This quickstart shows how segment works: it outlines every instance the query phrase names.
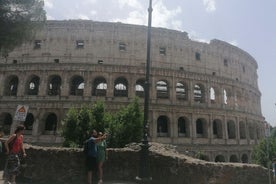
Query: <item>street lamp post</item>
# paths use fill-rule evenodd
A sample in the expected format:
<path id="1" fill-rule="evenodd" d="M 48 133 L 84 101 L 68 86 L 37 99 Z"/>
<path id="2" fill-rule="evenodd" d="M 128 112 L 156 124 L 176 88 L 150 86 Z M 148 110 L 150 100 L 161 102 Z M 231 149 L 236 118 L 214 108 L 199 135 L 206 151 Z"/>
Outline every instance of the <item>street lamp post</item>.
<path id="1" fill-rule="evenodd" d="M 150 73 L 150 57 L 151 37 L 151 29 L 152 9 L 152 0 L 149 0 L 148 17 L 148 21 L 147 42 L 147 50 L 146 71 L 146 78 L 144 86 L 144 94 L 145 92 L 144 99 L 144 113 L 143 134 L 143 138 L 141 146 L 140 157 L 140 164 L 139 175 L 137 178 L 138 182 L 143 183 L 150 183 L 152 179 L 150 176 L 149 157 L 149 147 L 150 147 L 148 143 L 148 130 L 149 122 L 148 124 L 149 104 L 149 91 L 150 83 L 149 79 Z"/>

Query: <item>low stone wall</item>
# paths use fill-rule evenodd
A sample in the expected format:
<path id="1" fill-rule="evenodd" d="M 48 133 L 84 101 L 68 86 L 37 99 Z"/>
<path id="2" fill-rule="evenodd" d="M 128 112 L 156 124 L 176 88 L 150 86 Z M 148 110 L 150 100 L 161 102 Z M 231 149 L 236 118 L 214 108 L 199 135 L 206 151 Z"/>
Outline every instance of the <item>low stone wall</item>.
<path id="1" fill-rule="evenodd" d="M 153 143 L 150 149 L 150 162 L 151 174 L 154 184 L 168 184 L 172 183 L 179 184 L 249 184 L 268 184 L 268 170 L 258 165 L 247 164 L 217 163 L 208 162 L 194 159 L 178 153 L 171 146 Z M 84 156 L 81 149 L 52 148 L 48 148 L 26 145 L 26 151 L 28 156 L 26 160 L 27 167 L 23 171 L 25 177 L 30 178 L 37 183 L 64 183 L 73 184 L 85 183 L 86 175 L 84 164 Z M 104 180 L 134 180 L 138 173 L 140 157 L 139 152 L 139 146 L 135 145 L 132 145 L 127 148 L 119 149 L 109 149 L 109 158 L 104 167 Z"/>

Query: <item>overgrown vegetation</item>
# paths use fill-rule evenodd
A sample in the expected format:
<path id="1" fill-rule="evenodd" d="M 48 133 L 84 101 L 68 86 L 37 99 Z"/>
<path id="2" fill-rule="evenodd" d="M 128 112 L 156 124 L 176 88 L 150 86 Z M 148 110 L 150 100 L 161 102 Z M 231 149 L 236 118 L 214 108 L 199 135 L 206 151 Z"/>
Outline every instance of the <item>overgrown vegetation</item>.
<path id="1" fill-rule="evenodd" d="M 271 129 L 270 137 L 268 139 L 266 138 L 260 141 L 260 143 L 254 147 L 252 155 L 252 161 L 256 164 L 263 165 L 261 166 L 267 167 L 271 167 L 271 163 L 274 158 L 276 158 L 276 127 L 272 128 Z M 268 146 L 267 144 L 268 142 Z"/>
<path id="2" fill-rule="evenodd" d="M 141 110 L 137 98 L 132 103 L 125 107 L 114 113 L 106 112 L 105 108 L 105 104 L 102 102 L 98 102 L 92 106 L 90 105 L 83 105 L 80 109 L 72 108 L 67 113 L 66 117 L 62 123 L 63 127 L 62 134 L 65 140 L 62 146 L 69 147 L 82 147 L 84 141 L 90 136 L 89 134 L 92 129 L 96 129 L 98 131 L 107 132 L 107 141 L 109 147 L 123 147 L 127 144 L 133 142 L 140 142 L 142 138 L 143 124 L 143 114 Z"/>

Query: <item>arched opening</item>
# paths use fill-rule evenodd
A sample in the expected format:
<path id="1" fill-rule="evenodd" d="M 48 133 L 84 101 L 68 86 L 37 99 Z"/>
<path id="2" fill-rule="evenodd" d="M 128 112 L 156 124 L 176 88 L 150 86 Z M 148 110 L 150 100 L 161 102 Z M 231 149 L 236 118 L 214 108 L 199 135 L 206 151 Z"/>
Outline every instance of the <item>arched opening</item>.
<path id="1" fill-rule="evenodd" d="M 117 97 L 128 97 L 128 82 L 124 77 L 120 77 L 116 79 L 114 85 L 114 96 Z"/>
<path id="2" fill-rule="evenodd" d="M 223 101 L 225 105 L 228 104 L 228 98 L 226 89 L 224 89 L 223 92 Z"/>
<path id="3" fill-rule="evenodd" d="M 204 89 L 203 85 L 199 84 L 195 84 L 194 87 L 194 101 L 199 103 L 203 103 L 205 102 L 204 95 Z"/>
<path id="4" fill-rule="evenodd" d="M 48 134 L 54 134 L 56 133 L 57 125 L 57 121 L 58 121 L 57 117 L 55 113 L 49 113 L 46 118 L 45 123 L 45 132 L 43 133 Z"/>
<path id="5" fill-rule="evenodd" d="M 157 94 L 157 98 L 168 98 L 169 96 L 168 83 L 166 81 L 162 80 L 161 80 L 157 82 L 156 86 Z"/>
<path id="6" fill-rule="evenodd" d="M 49 77 L 48 90 L 48 95 L 51 96 L 55 96 L 60 95 L 61 89 L 61 77 L 57 75 L 54 75 Z"/>
<path id="7" fill-rule="evenodd" d="M 210 90 L 210 100 L 211 104 L 214 104 L 216 101 L 216 96 L 215 91 L 213 87 L 211 87 Z"/>
<path id="8" fill-rule="evenodd" d="M 37 76 L 31 76 L 29 81 L 28 81 L 26 89 L 27 95 L 38 95 L 40 80 L 41 79 Z"/>
<path id="9" fill-rule="evenodd" d="M 217 155 L 215 158 L 215 162 L 225 162 L 225 157 L 222 155 Z"/>
<path id="10" fill-rule="evenodd" d="M 166 116 L 160 116 L 157 120 L 157 133 L 158 137 L 167 137 L 169 136 L 168 127 L 168 122 L 169 124 L 168 117 Z"/>
<path id="11" fill-rule="evenodd" d="M 186 100 L 188 99 L 187 86 L 185 83 L 179 82 L 176 84 L 176 98 L 180 100 Z"/>
<path id="12" fill-rule="evenodd" d="M 248 163 L 248 158 L 247 154 L 243 154 L 241 158 L 242 163 Z"/>
<path id="13" fill-rule="evenodd" d="M 17 92 L 19 80 L 17 76 L 9 76 L 6 81 L 5 84 L 5 86 L 4 95 L 9 96 L 17 96 Z"/>
<path id="14" fill-rule="evenodd" d="M 84 88 L 84 81 L 83 77 L 79 76 L 76 76 L 72 77 L 70 84 L 70 95 L 77 96 L 83 96 Z"/>
<path id="15" fill-rule="evenodd" d="M 253 123 L 249 123 L 249 138 L 252 140 L 256 139 L 255 138 L 256 127 L 255 126 Z"/>
<path id="16" fill-rule="evenodd" d="M 246 139 L 246 126 L 245 122 L 241 121 L 239 124 L 240 138 L 241 139 Z"/>
<path id="17" fill-rule="evenodd" d="M 215 119 L 213 122 L 213 137 L 216 138 L 222 139 L 223 138 L 223 134 L 222 121 L 218 119 Z"/>
<path id="18" fill-rule="evenodd" d="M 231 154 L 230 159 L 229 161 L 235 163 L 239 162 L 238 157 L 236 155 L 232 155 Z"/>
<path id="19" fill-rule="evenodd" d="M 5 135 L 9 135 L 11 130 L 12 120 L 13 122 L 12 115 L 8 113 L 2 113 L 0 117 L 0 126 L 2 127 L 0 127 L 2 131 L 3 131 Z"/>
<path id="20" fill-rule="evenodd" d="M 235 122 L 233 120 L 229 120 L 227 123 L 227 127 L 228 137 L 230 139 L 235 139 L 236 137 L 236 131 Z"/>
<path id="21" fill-rule="evenodd" d="M 207 138 L 208 136 L 207 125 L 207 121 L 205 119 L 201 118 L 200 118 L 196 120 L 196 134 L 198 138 Z"/>
<path id="22" fill-rule="evenodd" d="M 181 137 L 190 137 L 189 124 L 188 119 L 185 117 L 180 117 L 178 120 L 178 136 Z"/>
<path id="23" fill-rule="evenodd" d="M 23 133 L 28 134 L 32 134 L 34 119 L 34 117 L 32 113 L 28 113 L 24 122 L 25 130 L 25 132 Z"/>
<path id="24" fill-rule="evenodd" d="M 144 93 L 145 80 L 144 79 L 140 79 L 136 81 L 135 90 L 135 92 L 136 96 L 140 97 L 144 97 L 145 94 Z"/>
<path id="25" fill-rule="evenodd" d="M 97 77 L 94 81 L 93 83 L 93 87 L 92 94 L 94 96 L 106 96 L 107 92 L 107 83 L 105 79 L 106 78 L 101 77 Z"/>

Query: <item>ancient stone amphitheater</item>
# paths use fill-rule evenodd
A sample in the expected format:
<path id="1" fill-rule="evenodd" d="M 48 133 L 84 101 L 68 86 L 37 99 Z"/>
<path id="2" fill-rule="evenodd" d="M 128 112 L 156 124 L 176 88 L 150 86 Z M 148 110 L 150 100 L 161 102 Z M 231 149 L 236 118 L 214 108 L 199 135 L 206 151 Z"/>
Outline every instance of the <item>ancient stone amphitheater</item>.
<path id="1" fill-rule="evenodd" d="M 147 38 L 147 26 L 77 20 L 67 21 L 48 21 L 44 29 L 37 33 L 36 37 L 17 48 L 6 57 L 1 58 L 0 65 L 0 124 L 7 135 L 18 122 L 14 120 L 15 111 L 18 105 L 26 105 L 30 107 L 25 121 L 27 142 L 42 143 L 59 143 L 63 140 L 59 134 L 61 123 L 70 107 L 77 107 L 85 103 L 92 103 L 98 100 L 104 100 L 109 110 L 116 110 L 132 101 L 136 95 L 140 97 L 143 104 Z M 149 114 L 150 126 L 150 141 L 177 145 L 179 151 L 192 155 L 199 155 L 206 160 L 224 162 L 251 162 L 252 147 L 264 136 L 264 119 L 262 115 L 260 101 L 261 94 L 258 88 L 257 63 L 254 58 L 244 51 L 223 41 L 211 40 L 209 44 L 190 40 L 187 33 L 163 28 L 153 28 L 152 33 L 150 89 L 150 110 Z"/>

